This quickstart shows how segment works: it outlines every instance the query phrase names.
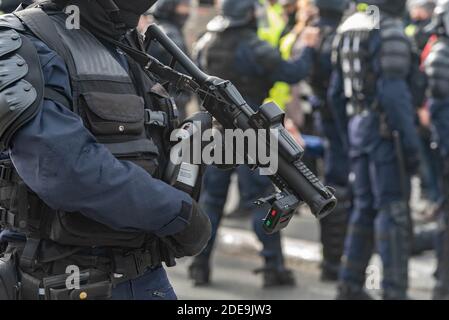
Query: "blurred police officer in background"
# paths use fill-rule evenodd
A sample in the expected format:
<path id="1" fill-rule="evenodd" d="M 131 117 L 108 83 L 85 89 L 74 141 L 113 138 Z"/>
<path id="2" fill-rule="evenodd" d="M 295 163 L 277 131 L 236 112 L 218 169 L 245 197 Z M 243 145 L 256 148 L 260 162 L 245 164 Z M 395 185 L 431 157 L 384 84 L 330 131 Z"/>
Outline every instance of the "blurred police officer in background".
<path id="1" fill-rule="evenodd" d="M 419 123 L 420 145 L 421 164 L 420 168 L 421 196 L 421 200 L 427 202 L 426 209 L 434 207 L 440 196 L 441 192 L 438 184 L 439 168 L 439 158 L 438 151 L 432 148 L 432 131 L 430 125 L 430 118 L 428 105 L 425 98 L 424 101 L 421 105 L 416 105 L 417 109 Z M 408 8 L 410 19 L 410 23 L 406 28 L 406 33 L 416 46 L 417 53 L 420 57 L 428 54 L 428 47 L 426 47 L 430 39 L 431 31 L 428 27 L 430 23 L 435 6 L 435 1 L 429 0 L 408 0 Z M 425 96 L 425 90 L 422 94 Z"/>
<path id="2" fill-rule="evenodd" d="M 18 281 L 7 288 L 1 287 L 6 283 L 0 280 L 0 290 L 7 290 L 10 298 L 14 298 L 16 285 L 20 285 L 19 295 L 21 299 L 135 299 L 144 300 L 177 298 L 162 265 L 174 266 L 176 258 L 198 254 L 210 237 L 210 221 L 188 194 L 174 188 L 162 180 L 168 160 L 169 142 L 165 139 L 176 122 L 170 98 L 161 85 L 143 71 L 140 65 L 116 46 L 130 46 L 135 49 L 141 48 L 135 31 L 139 18 L 156 1 L 100 0 L 56 0 L 41 1 L 22 11 L 1 17 L 0 37 L 2 41 L 0 60 L 5 67 L 0 85 L 0 147 L 11 156 L 1 161 L 1 225 L 11 231 L 2 233 L 1 241 L 9 244 L 5 258 L 18 262 L 11 270 L 19 270 Z M 65 28 L 69 17 L 62 11 L 66 5 L 75 5 L 80 9 L 81 27 Z M 77 266 L 80 270 L 80 288 L 75 290 L 66 286 L 67 266 Z M 166 121 L 151 121 L 154 116 L 162 116 Z"/>
<path id="3" fill-rule="evenodd" d="M 265 12 L 264 7 L 260 5 L 258 0 L 222 0 L 220 7 L 220 14 L 211 21 L 208 26 L 208 32 L 198 42 L 198 55 L 197 59 L 201 67 L 207 72 L 232 81 L 238 88 L 250 106 L 256 110 L 263 102 L 275 81 L 284 81 L 290 83 L 295 83 L 305 78 L 309 73 L 315 48 L 318 42 L 318 29 L 307 29 L 303 35 L 307 47 L 299 58 L 289 61 L 283 60 L 278 50 L 268 43 L 259 39 L 257 34 L 258 26 L 258 17 Z M 259 175 L 243 165 L 237 169 L 241 194 L 241 201 L 253 214 L 253 226 L 258 237 L 263 245 L 262 255 L 265 261 L 265 266 L 260 270 L 263 274 L 265 287 L 281 285 L 294 285 L 294 279 L 292 273 L 284 267 L 280 232 L 269 236 L 262 230 L 260 222 L 265 217 L 268 207 L 254 207 L 253 201 L 271 192 L 273 187 L 268 178 Z M 209 283 L 210 273 L 210 259 L 217 231 L 222 217 L 229 186 L 232 170 L 225 171 L 210 167 L 206 172 L 204 179 L 203 191 L 200 201 L 202 207 L 208 214 L 211 220 L 213 228 L 212 238 L 203 253 L 195 258 L 190 268 L 190 275 L 196 285 L 203 285 Z"/>
<path id="4" fill-rule="evenodd" d="M 348 183 L 349 171 L 349 162 L 347 144 L 340 132 L 327 99 L 327 94 L 332 71 L 332 48 L 338 26 L 348 5 L 348 1 L 320 0 L 313 0 L 314 4 L 319 10 L 319 19 L 313 24 L 320 29 L 321 41 L 314 57 L 312 71 L 308 81 L 312 89 L 312 95 L 309 99 L 313 109 L 319 111 L 320 125 L 323 134 L 327 141 L 325 150 L 324 171 L 326 183 L 335 189 L 339 202 L 332 215 L 320 220 L 321 230 L 321 240 L 323 247 L 322 280 L 337 280 L 344 244 L 351 202 L 351 191 Z"/>
<path id="5" fill-rule="evenodd" d="M 191 8 L 191 0 L 160 0 L 150 9 L 149 13 L 154 18 L 153 22 L 157 24 L 167 35 L 184 53 L 188 53 L 188 51 L 183 32 L 183 29 L 190 16 Z M 179 113 L 180 119 L 185 119 L 187 115 L 186 112 L 187 105 L 191 98 L 191 94 L 186 92 L 177 92 L 174 89 L 171 93 L 175 98 L 175 100 Z M 158 44 L 154 44 L 148 49 L 150 54 L 168 66 L 171 61 L 171 56 Z M 178 71 L 183 71 L 179 66 Z"/>
<path id="6" fill-rule="evenodd" d="M 428 29 L 433 32 L 434 36 L 432 41 L 430 51 L 424 62 L 426 73 L 429 79 L 429 100 L 432 125 L 435 130 L 438 146 L 442 159 L 443 164 L 441 182 L 443 197 L 439 212 L 440 233 L 438 237 L 437 252 L 438 259 L 437 278 L 437 283 L 434 292 L 434 299 L 449 299 L 449 142 L 448 138 L 449 132 L 449 0 L 439 0 L 435 11 L 432 26 Z"/>
<path id="7" fill-rule="evenodd" d="M 410 19 L 410 24 L 406 28 L 406 35 L 413 39 L 420 52 L 422 51 L 426 45 L 430 37 L 430 33 L 426 27 L 430 24 L 432 16 L 435 6 L 435 2 L 431 0 L 409 0 L 407 3 Z"/>
<path id="8" fill-rule="evenodd" d="M 372 298 L 364 291 L 366 269 L 370 260 L 375 246 L 380 254 L 383 265 L 383 299 L 406 299 L 408 284 L 408 262 L 411 232 L 408 202 L 410 190 L 410 174 L 414 173 L 419 165 L 418 152 L 418 137 L 415 125 L 415 114 L 408 80 L 412 70 L 412 47 L 404 31 L 405 27 L 402 18 L 405 11 L 406 0 L 370 0 L 365 3 L 376 6 L 369 8 L 372 12 L 357 12 L 344 21 L 338 30 L 338 43 L 335 49 L 335 54 L 337 69 L 333 76 L 330 92 L 331 103 L 343 134 L 347 135 L 353 175 L 354 208 L 350 220 L 346 242 L 338 295 L 338 299 L 368 299 Z"/>

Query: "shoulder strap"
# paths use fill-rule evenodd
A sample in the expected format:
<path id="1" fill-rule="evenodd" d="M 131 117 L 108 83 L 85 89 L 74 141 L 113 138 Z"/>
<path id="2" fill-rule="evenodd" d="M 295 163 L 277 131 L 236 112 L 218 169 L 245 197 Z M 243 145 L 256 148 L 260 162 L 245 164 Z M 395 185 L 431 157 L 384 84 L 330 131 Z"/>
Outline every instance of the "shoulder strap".
<path id="1" fill-rule="evenodd" d="M 25 10 L 14 12 L 14 13 L 33 33 L 37 37 L 43 42 L 48 45 L 51 49 L 55 51 L 67 62 L 69 55 L 64 45 L 60 36 L 57 31 L 55 26 L 53 22 L 45 12 L 40 8 L 31 8 Z"/>
<path id="2" fill-rule="evenodd" d="M 56 52 L 66 63 L 69 69 L 74 67 L 72 64 L 71 56 L 67 49 L 63 44 L 63 42 L 53 22 L 50 18 L 41 8 L 36 7 L 14 12 L 14 13 L 29 29 L 38 39 L 45 43 L 48 47 Z M 44 98 L 53 100 L 61 104 L 71 110 L 72 103 L 64 95 L 49 87 L 45 87 Z"/>

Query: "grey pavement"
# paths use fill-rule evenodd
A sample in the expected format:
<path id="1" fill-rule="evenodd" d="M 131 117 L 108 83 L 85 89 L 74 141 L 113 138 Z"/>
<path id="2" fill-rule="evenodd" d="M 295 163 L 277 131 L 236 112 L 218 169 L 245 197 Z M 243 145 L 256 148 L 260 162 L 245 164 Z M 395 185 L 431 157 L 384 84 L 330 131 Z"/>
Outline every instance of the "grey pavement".
<path id="1" fill-rule="evenodd" d="M 212 285 L 207 287 L 193 287 L 191 283 L 187 278 L 187 268 L 189 261 L 185 260 L 181 261 L 177 267 L 169 270 L 169 276 L 180 300 L 184 300 L 188 299 L 203 300 L 243 300 L 247 299 L 268 300 L 291 300 L 289 299 L 314 300 L 332 299 L 335 295 L 335 289 L 333 285 L 320 283 L 318 280 L 319 274 L 317 268 L 309 267 L 304 267 L 299 269 L 295 269 L 295 275 L 298 282 L 298 286 L 294 288 L 261 290 L 261 276 L 253 274 L 252 271 L 260 266 L 261 262 L 256 257 L 225 253 L 220 250 L 216 255 L 214 260 L 213 281 Z"/>
<path id="2" fill-rule="evenodd" d="M 288 267 L 294 271 L 298 284 L 296 288 L 263 290 L 261 276 L 253 273 L 254 270 L 262 266 L 262 259 L 256 255 L 260 246 L 251 232 L 233 228 L 223 227 L 217 239 L 218 243 L 213 262 L 212 284 L 207 287 L 193 287 L 187 276 L 187 270 L 190 260 L 186 259 L 181 260 L 176 267 L 169 270 L 169 276 L 178 294 L 180 299 L 219 300 L 259 299 L 316 300 L 326 300 L 335 298 L 336 283 L 324 283 L 319 280 L 320 247 L 317 243 L 291 238 L 284 239 L 283 245 L 287 260 Z M 432 275 L 435 266 L 434 263 L 433 254 L 429 253 L 411 259 L 410 266 L 410 281 L 411 285 L 410 294 L 411 299 L 430 299 L 434 282 Z M 379 258 L 374 256 L 371 265 L 376 270 L 381 270 Z M 378 286 L 368 291 L 375 297 L 379 297 L 380 293 Z"/>

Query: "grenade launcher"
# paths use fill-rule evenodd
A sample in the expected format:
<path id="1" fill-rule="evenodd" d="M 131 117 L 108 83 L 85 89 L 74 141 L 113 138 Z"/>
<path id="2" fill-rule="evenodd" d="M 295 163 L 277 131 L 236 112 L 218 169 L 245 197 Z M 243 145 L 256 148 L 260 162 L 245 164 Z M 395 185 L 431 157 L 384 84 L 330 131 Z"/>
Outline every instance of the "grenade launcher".
<path id="1" fill-rule="evenodd" d="M 277 193 L 269 197 L 258 200 L 258 204 L 269 203 L 271 206 L 263 225 L 266 232 L 270 234 L 279 231 L 287 226 L 299 205 L 304 201 L 310 208 L 312 213 L 319 219 L 325 217 L 335 208 L 337 201 L 331 189 L 323 185 L 301 160 L 304 151 L 290 135 L 283 125 L 284 113 L 278 106 L 273 103 L 262 105 L 256 113 L 247 103 L 234 85 L 229 81 L 205 74 L 175 44 L 159 27 L 153 24 L 147 29 L 145 43 L 156 41 L 173 57 L 169 66 L 163 64 L 153 57 L 139 50 L 123 47 L 121 48 L 131 56 L 147 70 L 154 78 L 155 74 L 162 81 L 168 82 L 179 89 L 194 92 L 203 102 L 204 108 L 226 129 L 256 130 L 261 129 L 269 130 L 274 129 L 278 131 L 278 170 L 269 177 L 278 189 Z M 266 139 L 261 143 L 266 143 L 269 151 L 270 138 L 258 135 L 258 139 Z M 174 70 L 176 63 L 182 67 L 185 73 Z M 252 169 L 260 167 L 257 163 Z"/>

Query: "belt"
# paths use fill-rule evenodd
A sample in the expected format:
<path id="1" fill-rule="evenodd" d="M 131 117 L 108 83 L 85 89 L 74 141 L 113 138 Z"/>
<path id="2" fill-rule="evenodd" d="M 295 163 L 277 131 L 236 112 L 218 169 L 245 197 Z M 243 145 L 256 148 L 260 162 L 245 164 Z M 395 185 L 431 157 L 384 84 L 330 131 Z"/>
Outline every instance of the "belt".
<path id="1" fill-rule="evenodd" d="M 162 265 L 160 259 L 152 256 L 150 252 L 144 252 L 132 251 L 124 254 L 119 252 L 114 252 L 112 260 L 113 260 L 113 273 L 112 275 L 115 281 L 122 281 L 131 280 L 136 278 L 142 275 L 150 269 L 159 267 Z"/>
<path id="2" fill-rule="evenodd" d="M 149 252 L 130 251 L 126 253 L 118 249 L 113 251 L 112 257 L 94 256 L 76 254 L 66 258 L 53 262 L 60 266 L 51 269 L 61 271 L 63 265 L 75 265 L 79 262 L 85 266 L 79 266 L 80 270 L 79 277 L 79 287 L 71 288 L 67 286 L 67 282 L 71 279 L 72 274 L 63 273 L 49 276 L 42 275 L 42 271 L 30 272 L 20 269 L 21 283 L 21 298 L 25 300 L 72 300 L 95 299 L 106 299 L 110 298 L 112 288 L 122 283 L 136 278 L 142 275 L 150 269 L 160 267 L 161 263 L 153 263 L 153 258 Z"/>

